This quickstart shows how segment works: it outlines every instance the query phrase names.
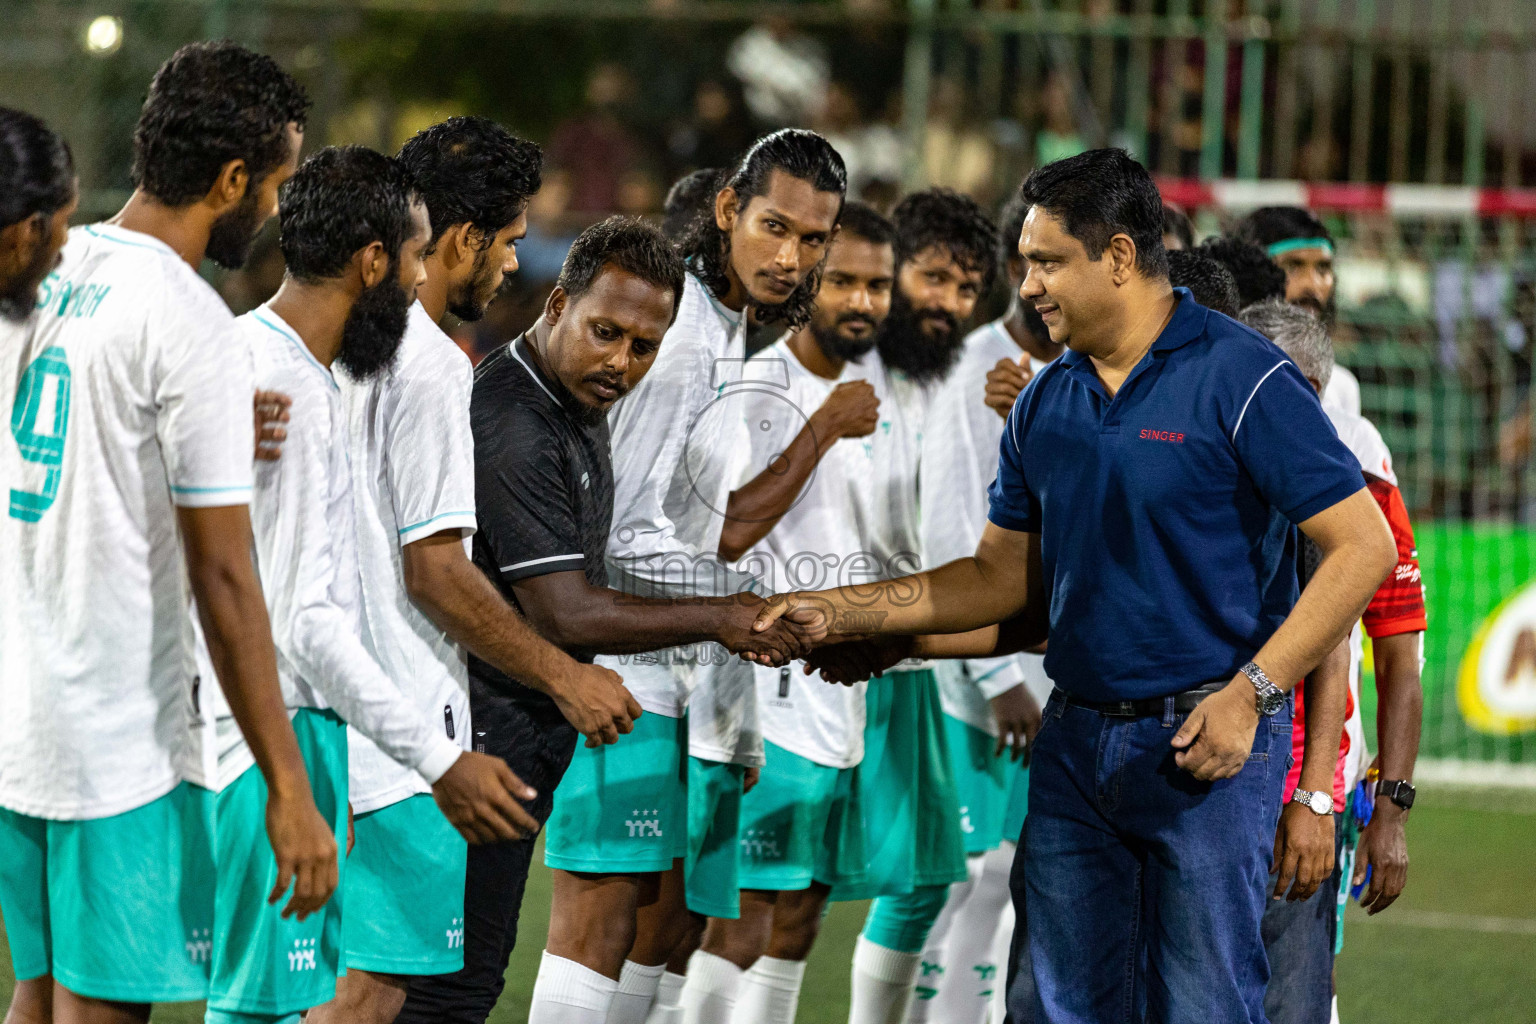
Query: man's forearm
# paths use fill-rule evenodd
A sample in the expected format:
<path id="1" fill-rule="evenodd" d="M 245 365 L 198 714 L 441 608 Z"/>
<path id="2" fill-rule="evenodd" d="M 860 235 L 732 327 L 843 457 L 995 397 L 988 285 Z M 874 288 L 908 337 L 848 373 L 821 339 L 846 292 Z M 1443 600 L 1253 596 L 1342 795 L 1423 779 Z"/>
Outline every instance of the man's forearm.
<path id="1" fill-rule="evenodd" d="M 1335 648 L 1314 671 L 1307 676 L 1304 695 L 1305 733 L 1302 764 L 1298 786 L 1302 789 L 1332 793 L 1342 733 L 1346 716 L 1350 655 L 1347 640 Z"/>
<path id="2" fill-rule="evenodd" d="M 614 589 L 588 586 L 554 595 L 531 595 L 526 601 L 520 592 L 519 601 L 538 630 L 564 650 L 586 654 L 628 654 L 720 640 L 729 611 L 740 599 L 731 596 L 666 599 L 635 597 Z"/>
<path id="3" fill-rule="evenodd" d="M 441 564 L 411 572 L 408 559 L 407 588 L 414 603 L 454 641 L 485 662 L 534 689 L 548 693 L 557 679 L 574 667 L 574 659 L 540 635 L 503 596 L 474 564 L 461 555 L 442 559 Z"/>
<path id="4" fill-rule="evenodd" d="M 734 562 L 771 531 L 778 521 L 792 506 L 820 460 L 836 438 L 830 431 L 819 425 L 814 413 L 782 454 L 753 478 L 729 495 L 718 551 L 722 561 Z"/>
<path id="5" fill-rule="evenodd" d="M 1018 578 L 1008 579 L 973 555 L 915 575 L 866 584 L 851 585 L 806 596 L 823 603 L 833 633 L 858 634 L 970 634 L 1011 618 L 1023 608 L 1025 590 Z M 985 640 L 978 636 L 955 642 L 968 653 L 947 656 L 987 656 L 993 652 L 973 654 L 969 644 Z"/>
<path id="6" fill-rule="evenodd" d="M 1375 682 L 1378 696 L 1377 729 L 1379 750 L 1378 767 L 1382 779 L 1412 780 L 1422 730 L 1423 696 L 1420 674 L 1420 649 L 1422 633 L 1413 632 L 1373 639 Z"/>
<path id="7" fill-rule="evenodd" d="M 1318 664 L 1328 652 L 1346 637 L 1353 623 L 1357 621 L 1385 574 L 1370 553 L 1345 547 L 1325 556 L 1288 617 L 1255 656 L 1254 660 L 1278 687 L 1291 689 L 1310 666 Z"/>

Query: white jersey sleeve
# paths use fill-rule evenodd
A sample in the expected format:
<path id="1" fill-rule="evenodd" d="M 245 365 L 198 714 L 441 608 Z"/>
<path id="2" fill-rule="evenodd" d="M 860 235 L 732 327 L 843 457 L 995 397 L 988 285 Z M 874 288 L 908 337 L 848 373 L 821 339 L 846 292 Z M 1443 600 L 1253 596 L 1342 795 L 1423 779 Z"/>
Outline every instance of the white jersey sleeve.
<path id="1" fill-rule="evenodd" d="M 212 507 L 250 504 L 254 439 L 253 416 L 248 414 L 254 394 L 248 347 L 240 341 L 238 329 L 226 319 L 212 331 L 207 320 L 198 316 L 198 309 L 169 297 L 152 308 L 147 330 L 162 342 L 154 356 L 158 364 L 155 385 L 156 431 L 164 457 L 173 502 L 180 507 Z"/>
<path id="2" fill-rule="evenodd" d="M 259 466 L 253 520 L 258 563 L 280 661 L 295 698 L 333 707 L 341 717 L 396 761 L 418 771 L 429 784 L 438 780 L 462 752 L 386 675 L 360 640 L 355 561 L 347 557 L 355 528 L 345 454 L 345 435 L 339 394 L 329 372 L 302 353 L 265 365 L 257 348 L 258 382 L 264 387 L 282 391 L 292 398 L 291 420 L 281 460 Z M 283 344 L 302 346 L 297 337 L 269 325 L 272 315 L 265 308 L 254 314 L 276 337 L 262 337 L 266 351 Z"/>
<path id="3" fill-rule="evenodd" d="M 391 448 L 385 460 L 387 479 L 394 505 L 400 547 L 447 530 L 460 530 L 466 538 L 476 530 L 473 441 L 469 416 L 473 372 L 467 357 L 444 363 L 436 373 L 414 375 L 393 390 L 393 403 L 387 411 Z"/>
<path id="4" fill-rule="evenodd" d="M 999 321 L 984 325 L 967 337 L 960 360 L 935 393 L 926 418 L 920 465 L 920 492 L 922 496 L 921 539 L 924 566 L 935 567 L 974 554 L 987 519 L 987 490 L 995 477 L 999 446 L 1006 421 L 984 402 L 987 372 L 1001 359 L 1018 360 L 1022 351 Z M 1028 680 L 1032 666 L 1022 654 L 995 658 L 967 659 L 958 671 L 940 672 L 941 695 L 946 713 L 974 727 L 996 731 L 988 700 Z"/>

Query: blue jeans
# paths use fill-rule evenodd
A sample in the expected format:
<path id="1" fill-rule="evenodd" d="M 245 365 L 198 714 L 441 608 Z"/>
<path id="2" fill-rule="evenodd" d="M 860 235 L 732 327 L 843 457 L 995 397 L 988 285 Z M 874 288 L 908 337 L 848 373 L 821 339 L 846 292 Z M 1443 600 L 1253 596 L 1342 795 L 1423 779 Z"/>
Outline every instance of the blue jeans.
<path id="1" fill-rule="evenodd" d="M 1293 902 L 1268 900 L 1262 921 L 1262 933 L 1270 970 L 1270 976 L 1265 997 L 1265 1010 L 1271 1024 L 1326 1024 L 1330 1021 L 1333 987 L 1332 977 L 1337 895 L 1341 879 L 1338 867 L 1343 835 L 1335 821 L 1335 870 L 1308 900 Z"/>
<path id="2" fill-rule="evenodd" d="M 1268 883 L 1274 829 L 1290 753 L 1291 707 L 1259 723 L 1249 761 L 1235 778 L 1203 783 L 1176 766 L 1170 741 L 1187 716 L 1174 713 L 1171 697 L 1162 716 L 1120 717 L 1069 705 L 1059 691 L 1050 698 L 1033 750 L 1024 852 L 1028 941 L 1035 982 L 1035 1019 L 1042 1024 L 1105 1024 L 1146 1020 L 1155 1024 L 1265 1024 L 1263 1001 L 1269 972 L 1260 930 Z"/>

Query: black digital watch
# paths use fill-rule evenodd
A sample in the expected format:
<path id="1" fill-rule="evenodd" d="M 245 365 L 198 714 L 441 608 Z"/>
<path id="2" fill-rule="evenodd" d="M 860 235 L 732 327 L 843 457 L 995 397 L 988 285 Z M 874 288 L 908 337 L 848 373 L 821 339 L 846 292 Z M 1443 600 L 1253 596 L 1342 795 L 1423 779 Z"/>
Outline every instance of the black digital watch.
<path id="1" fill-rule="evenodd" d="M 1414 803 L 1416 792 L 1415 787 L 1409 782 L 1402 780 L 1382 780 L 1377 783 L 1375 792 L 1378 798 L 1384 796 L 1401 808 L 1405 810 L 1411 809 Z"/>

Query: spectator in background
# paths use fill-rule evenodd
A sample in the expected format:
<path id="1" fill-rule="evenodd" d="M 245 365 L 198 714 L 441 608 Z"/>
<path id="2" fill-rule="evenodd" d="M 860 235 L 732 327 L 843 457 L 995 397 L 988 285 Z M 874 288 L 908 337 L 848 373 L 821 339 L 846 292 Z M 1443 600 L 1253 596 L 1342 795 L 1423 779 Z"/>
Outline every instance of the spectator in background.
<path id="1" fill-rule="evenodd" d="M 567 207 L 571 211 L 590 214 L 608 213 L 621 208 L 620 195 L 626 169 L 634 165 L 641 148 L 619 115 L 625 97 L 634 93 L 634 83 L 624 69 L 614 63 L 601 63 L 594 68 L 588 81 L 583 109 L 556 128 L 546 154 L 554 175 L 565 179 L 569 192 Z"/>
<path id="2" fill-rule="evenodd" d="M 812 123 L 822 110 L 830 77 L 830 65 L 823 47 L 817 40 L 800 33 L 788 19 L 776 17 L 755 24 L 731 44 L 726 56 L 727 69 L 741 82 L 749 111 L 762 126 L 770 128 Z"/>
<path id="3" fill-rule="evenodd" d="M 669 133 L 667 143 L 674 167 L 680 172 L 700 167 L 722 167 L 731 165 L 752 141 L 738 90 L 731 84 L 710 78 L 699 82 L 695 89 L 692 110 L 688 117 L 674 126 Z"/>
<path id="4" fill-rule="evenodd" d="M 969 195 L 982 205 L 990 207 L 995 200 L 996 153 L 994 144 L 972 114 L 964 86 L 953 78 L 935 79 L 925 133 L 923 158 L 926 178 L 934 187 L 944 187 Z"/>
<path id="5" fill-rule="evenodd" d="M 1188 288 L 1197 303 L 1235 319 L 1241 307 L 1236 282 L 1228 269 L 1211 257 L 1197 251 L 1175 250 L 1169 252 L 1169 278 L 1172 286 Z"/>
<path id="6" fill-rule="evenodd" d="M 835 80 L 829 84 L 820 117 L 817 122 L 818 130 L 843 157 L 849 173 L 849 197 L 864 197 L 867 191 L 882 192 L 899 184 L 902 174 L 902 139 L 895 127 L 886 121 L 867 122 L 858 101 L 849 85 Z"/>
<path id="7" fill-rule="evenodd" d="M 1283 298 L 1285 291 L 1285 274 L 1258 246 L 1228 237 L 1215 237 L 1207 240 L 1193 250 L 1222 264 L 1231 274 L 1237 287 L 1240 309 L 1271 298 Z"/>
<path id="8" fill-rule="evenodd" d="M 1193 249 L 1195 245 L 1194 230 L 1189 217 L 1180 207 L 1164 202 L 1163 207 L 1163 237 L 1165 249 L 1170 252 Z"/>
<path id="9" fill-rule="evenodd" d="M 1035 166 L 1040 166 L 1081 153 L 1089 147 L 1078 130 L 1072 102 L 1071 82 L 1067 75 L 1058 69 L 1048 74 L 1041 93 L 1041 110 L 1043 121 L 1035 139 Z"/>

